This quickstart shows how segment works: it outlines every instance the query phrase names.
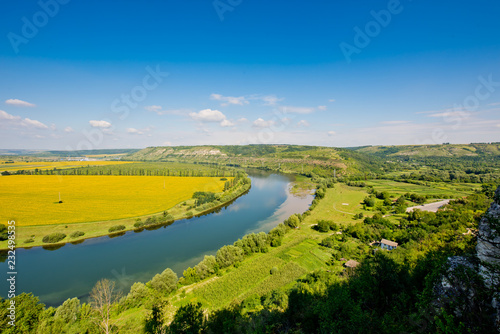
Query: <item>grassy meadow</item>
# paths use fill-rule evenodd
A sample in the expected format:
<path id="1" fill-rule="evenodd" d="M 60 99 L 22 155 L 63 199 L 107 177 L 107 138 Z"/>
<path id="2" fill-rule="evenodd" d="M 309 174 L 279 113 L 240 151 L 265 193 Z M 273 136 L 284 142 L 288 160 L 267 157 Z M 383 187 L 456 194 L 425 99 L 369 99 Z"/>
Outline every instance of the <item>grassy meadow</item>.
<path id="1" fill-rule="evenodd" d="M 181 202 L 191 198 L 194 192 L 199 191 L 222 192 L 225 183 L 220 178 L 206 177 L 121 176 L 99 176 L 17 175 L 0 177 L 0 200 L 3 204 L 0 208 L 0 220 L 5 221 L 15 219 L 18 226 L 66 224 L 112 220 L 146 215 L 166 210 Z M 59 203 L 59 192 L 63 203 Z"/>

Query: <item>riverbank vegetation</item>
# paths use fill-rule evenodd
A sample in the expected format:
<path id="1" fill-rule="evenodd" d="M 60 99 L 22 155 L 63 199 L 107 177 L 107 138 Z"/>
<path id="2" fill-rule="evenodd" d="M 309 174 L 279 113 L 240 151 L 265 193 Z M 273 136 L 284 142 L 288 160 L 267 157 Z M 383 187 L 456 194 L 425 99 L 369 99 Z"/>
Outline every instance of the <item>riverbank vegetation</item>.
<path id="1" fill-rule="evenodd" d="M 474 304 L 470 303 L 470 295 L 438 296 L 435 288 L 447 274 L 449 258 L 459 255 L 474 259 L 477 223 L 491 203 L 499 179 L 498 156 L 492 143 L 462 156 L 447 156 L 447 152 L 462 151 L 475 146 L 434 148 L 373 149 L 369 148 L 337 149 L 282 145 L 251 145 L 242 150 L 239 146 L 211 147 L 148 148 L 130 155 L 130 159 L 185 162 L 217 167 L 242 166 L 300 174 L 299 182 L 306 188 L 314 183 L 316 196 L 306 213 L 292 215 L 269 232 L 249 234 L 205 257 L 198 264 L 179 273 L 166 269 L 146 282 L 136 282 L 121 298 L 113 293 L 114 301 L 104 306 L 110 315 L 103 317 L 98 299 L 92 297 L 88 303 L 73 298 L 56 308 L 45 308 L 34 295 L 22 294 L 15 299 L 20 310 L 27 310 L 19 321 L 25 325 L 24 332 L 50 333 L 55 332 L 99 332 L 99 324 L 106 324 L 111 332 L 134 333 L 316 333 L 328 332 L 399 333 L 405 332 L 460 333 L 482 333 L 495 331 L 490 297 L 499 292 L 484 285 L 481 278 L 464 268 L 465 290 L 475 289 Z M 217 197 L 217 193 L 201 190 L 186 207 L 192 212 L 209 204 L 231 198 L 231 192 Z M 472 178 L 449 177 L 454 163 L 486 167 L 487 177 Z M 406 211 L 406 207 L 434 201 L 442 198 L 455 199 L 436 212 Z M 439 178 L 421 179 L 410 171 L 425 172 L 430 164 L 443 172 Z M 113 292 L 114 283 L 104 280 L 95 285 Z M 380 248 L 383 238 L 398 247 L 389 251 Z M 242 188 L 250 185 L 243 174 L 234 176 Z M 457 313 L 455 305 L 474 305 L 475 309 Z M 4 320 L 9 301 L 3 299 L 0 314 Z M 234 181 L 223 180 L 224 188 L 230 187 Z M 168 210 L 163 217 L 175 216 L 173 210 Z M 5 323 L 0 323 L 0 328 L 9 330 Z"/>

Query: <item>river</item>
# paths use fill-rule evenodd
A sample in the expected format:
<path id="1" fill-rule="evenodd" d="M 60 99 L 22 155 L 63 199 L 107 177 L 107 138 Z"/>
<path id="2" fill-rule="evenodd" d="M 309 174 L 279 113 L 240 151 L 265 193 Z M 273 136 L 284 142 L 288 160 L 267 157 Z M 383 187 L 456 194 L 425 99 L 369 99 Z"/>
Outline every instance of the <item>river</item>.
<path id="1" fill-rule="evenodd" d="M 267 232 L 292 214 L 304 212 L 312 202 L 313 195 L 295 196 L 289 193 L 288 189 L 294 178 L 284 175 L 254 171 L 249 173 L 253 185 L 248 192 L 220 210 L 207 215 L 177 221 L 170 225 L 153 230 L 144 230 L 140 232 L 130 231 L 121 236 L 112 238 L 108 236 L 90 239 L 78 244 L 69 243 L 55 250 L 48 250 L 41 247 L 16 250 L 16 294 L 23 292 L 31 292 L 48 306 L 58 306 L 67 298 L 77 297 L 85 301 L 88 294 L 97 281 L 103 278 L 115 280 L 118 287 L 126 294 L 134 282 L 147 282 L 156 274 L 167 268 L 174 270 L 180 277 L 186 268 L 195 265 L 206 255 L 214 255 L 220 247 L 232 243 L 246 234 L 261 231 Z M 6 298 L 9 286 L 4 278 L 0 283 L 0 296 Z M 0 262 L 0 272 L 8 273 L 7 261 Z"/>

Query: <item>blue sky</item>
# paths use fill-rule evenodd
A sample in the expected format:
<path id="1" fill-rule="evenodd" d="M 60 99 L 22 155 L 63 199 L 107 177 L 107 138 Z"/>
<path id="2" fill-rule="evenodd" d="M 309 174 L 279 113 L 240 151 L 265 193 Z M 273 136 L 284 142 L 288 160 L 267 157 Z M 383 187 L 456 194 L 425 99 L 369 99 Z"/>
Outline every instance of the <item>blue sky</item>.
<path id="1" fill-rule="evenodd" d="M 421 0 L 359 1 L 262 1 L 258 0 L 174 1 L 108 1 L 43 0 L 39 1 L 3 1 L 0 16 L 0 148 L 55 149 L 138 148 L 165 145 L 276 143 L 304 144 L 341 147 L 367 145 L 460 143 L 500 141 L 500 19 L 500 3 L 493 1 L 446 1 L 434 2 Z"/>

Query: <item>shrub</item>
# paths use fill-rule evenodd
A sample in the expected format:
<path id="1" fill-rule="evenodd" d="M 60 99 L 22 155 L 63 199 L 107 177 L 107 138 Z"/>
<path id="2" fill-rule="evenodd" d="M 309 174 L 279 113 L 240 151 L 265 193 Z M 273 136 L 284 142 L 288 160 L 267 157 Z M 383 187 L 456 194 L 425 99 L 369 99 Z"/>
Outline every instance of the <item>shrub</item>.
<path id="1" fill-rule="evenodd" d="M 278 269 L 277 267 L 273 267 L 272 269 L 271 267 L 270 274 L 273 275 L 275 274 L 278 273 Z"/>
<path id="2" fill-rule="evenodd" d="M 108 231 L 109 231 L 109 233 L 125 230 L 126 227 L 123 225 L 117 225 L 110 227 Z"/>
<path id="3" fill-rule="evenodd" d="M 69 323 L 75 322 L 78 318 L 79 313 L 81 307 L 79 299 L 75 297 L 75 298 L 71 299 L 67 299 L 62 305 L 57 308 L 54 317 L 62 319 L 64 322 Z"/>
<path id="4" fill-rule="evenodd" d="M 151 286 L 158 292 L 167 294 L 175 290 L 177 286 L 177 274 L 167 267 L 161 274 L 156 274 L 151 281 Z"/>
<path id="5" fill-rule="evenodd" d="M 76 238 L 84 235 L 85 233 L 81 231 L 76 231 L 70 234 L 71 239 L 72 238 Z"/>
<path id="6" fill-rule="evenodd" d="M 220 267 L 222 268 L 227 267 L 231 265 L 236 262 L 238 262 L 242 260 L 244 256 L 244 253 L 242 249 L 238 247 L 231 245 L 227 245 L 229 246 L 224 246 L 217 251 L 216 256 L 216 260 Z"/>
<path id="7" fill-rule="evenodd" d="M 317 227 L 319 232 L 328 232 L 330 229 L 330 222 L 326 220 L 319 220 L 317 223 Z"/>
<path id="8" fill-rule="evenodd" d="M 157 223 L 157 218 L 154 216 L 150 216 L 152 217 L 148 217 L 144 223 L 144 225 L 153 225 Z"/>
<path id="9" fill-rule="evenodd" d="M 194 215 L 192 211 L 188 211 L 188 213 L 187 211 L 185 215 L 188 217 L 190 217 Z"/>
<path id="10" fill-rule="evenodd" d="M 366 197 L 363 202 L 367 207 L 374 207 L 376 202 L 375 203 L 375 199 L 372 197 Z"/>
<path id="11" fill-rule="evenodd" d="M 144 226 L 144 222 L 143 224 L 141 221 L 137 221 L 134 223 L 134 227 L 139 228 L 143 226 Z"/>
<path id="12" fill-rule="evenodd" d="M 43 237 L 42 242 L 47 243 L 54 243 L 58 242 L 62 240 L 66 237 L 66 234 L 57 232 L 53 233 L 52 233 Z"/>
<path id="13" fill-rule="evenodd" d="M 29 238 L 25 240 L 24 243 L 33 243 L 34 241 L 34 239 L 33 238 Z"/>

